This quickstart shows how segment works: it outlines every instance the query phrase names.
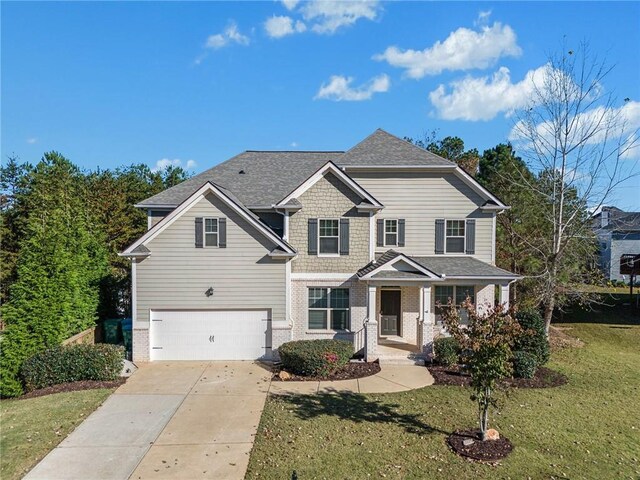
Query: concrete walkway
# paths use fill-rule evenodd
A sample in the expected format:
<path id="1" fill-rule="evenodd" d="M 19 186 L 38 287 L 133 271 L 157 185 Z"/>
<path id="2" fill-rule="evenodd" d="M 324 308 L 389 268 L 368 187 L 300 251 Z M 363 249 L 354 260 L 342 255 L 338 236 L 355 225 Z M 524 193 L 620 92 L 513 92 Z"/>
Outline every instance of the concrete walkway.
<path id="1" fill-rule="evenodd" d="M 48 454 L 25 478 L 31 480 L 223 479 L 228 480 L 243 479 L 267 394 L 310 394 L 339 392 L 362 393 L 400 392 L 430 385 L 434 381 L 425 367 L 385 365 L 377 375 L 361 379 L 330 382 L 272 382 L 269 366 L 248 362 L 156 362 L 143 365 L 111 396 L 57 447 Z"/>
<path id="2" fill-rule="evenodd" d="M 56 448 L 45 457 L 25 478 L 29 479 L 70 480 L 182 479 L 243 479 L 246 471 L 250 452 L 268 391 L 271 375 L 267 367 L 250 362 L 160 362 L 144 365 Z"/>
<path id="3" fill-rule="evenodd" d="M 432 385 L 435 381 L 425 366 L 405 365 L 382 365 L 379 373 L 375 375 L 358 379 L 334 381 L 272 381 L 269 390 L 269 394 L 294 394 L 339 393 L 389 393 L 407 391 Z"/>

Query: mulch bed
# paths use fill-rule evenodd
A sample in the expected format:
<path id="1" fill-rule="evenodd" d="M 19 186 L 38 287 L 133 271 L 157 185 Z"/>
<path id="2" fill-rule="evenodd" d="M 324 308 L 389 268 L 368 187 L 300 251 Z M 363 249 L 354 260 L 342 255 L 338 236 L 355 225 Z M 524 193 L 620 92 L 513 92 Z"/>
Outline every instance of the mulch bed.
<path id="1" fill-rule="evenodd" d="M 451 434 L 447 439 L 447 443 L 454 452 L 464 457 L 481 462 L 493 463 L 505 458 L 511 453 L 514 447 L 508 439 L 502 436 L 496 440 L 490 440 L 482 441 L 479 430 L 466 430 L 464 431 L 457 431 Z M 475 442 L 465 446 L 463 442 L 471 438 Z"/>
<path id="2" fill-rule="evenodd" d="M 121 377 L 120 379 L 112 381 L 79 381 L 60 384 L 32 391 L 18 398 L 18 400 L 38 397 L 58 393 L 92 389 L 110 388 L 116 388 L 125 383 L 126 379 Z"/>
<path id="3" fill-rule="evenodd" d="M 325 381 L 344 380 L 361 378 L 377 374 L 380 370 L 380 366 L 378 362 L 352 362 L 339 369 L 329 376 L 323 377 L 302 376 L 291 374 L 291 379 L 283 380 L 278 376 L 281 370 L 281 366 L 275 366 L 273 370 L 274 374 L 272 380 L 274 381 Z"/>
<path id="4" fill-rule="evenodd" d="M 545 367 L 539 367 L 534 377 L 530 379 L 518 378 L 505 379 L 502 385 L 516 388 L 549 388 L 564 385 L 568 382 L 567 376 Z M 465 386 L 469 386 L 471 381 L 470 376 L 460 371 L 459 366 L 444 367 L 446 366 L 433 365 L 428 368 L 433 377 L 436 385 Z"/>

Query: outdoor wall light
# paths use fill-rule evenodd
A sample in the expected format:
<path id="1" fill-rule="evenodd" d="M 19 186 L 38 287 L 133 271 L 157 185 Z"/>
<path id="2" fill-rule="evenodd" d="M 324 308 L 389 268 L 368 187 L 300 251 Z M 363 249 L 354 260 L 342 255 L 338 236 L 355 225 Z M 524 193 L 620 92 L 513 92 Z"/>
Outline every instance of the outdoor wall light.
<path id="1" fill-rule="evenodd" d="M 209 287 L 206 291 L 205 294 L 207 297 L 211 297 L 213 295 L 214 291 L 213 287 Z"/>

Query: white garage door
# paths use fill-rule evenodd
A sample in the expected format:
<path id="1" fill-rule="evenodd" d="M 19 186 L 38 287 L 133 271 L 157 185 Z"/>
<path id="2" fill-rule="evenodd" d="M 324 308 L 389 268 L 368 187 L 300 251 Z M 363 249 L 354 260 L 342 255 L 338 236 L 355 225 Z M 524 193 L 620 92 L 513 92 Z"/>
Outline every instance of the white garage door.
<path id="1" fill-rule="evenodd" d="M 254 360 L 265 356 L 268 340 L 270 345 L 270 324 L 267 311 L 152 311 L 150 331 L 150 360 Z"/>

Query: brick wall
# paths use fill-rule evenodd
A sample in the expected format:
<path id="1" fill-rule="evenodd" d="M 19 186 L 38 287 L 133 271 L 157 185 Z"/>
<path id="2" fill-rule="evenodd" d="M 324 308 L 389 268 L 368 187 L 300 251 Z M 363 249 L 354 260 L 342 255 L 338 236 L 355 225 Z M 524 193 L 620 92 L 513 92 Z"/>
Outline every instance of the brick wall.
<path id="1" fill-rule="evenodd" d="M 369 262 L 369 213 L 358 213 L 355 206 L 361 202 L 360 198 L 340 180 L 332 174 L 328 173 L 314 185 L 298 198 L 303 208 L 291 215 L 289 225 L 289 242 L 299 251 L 296 259 L 292 261 L 292 272 L 319 272 L 330 273 L 345 272 L 350 273 L 358 270 Z M 308 218 L 339 218 L 344 217 L 349 218 L 350 243 L 349 248 L 349 255 L 344 255 L 337 257 L 321 257 L 308 255 Z"/>
<path id="2" fill-rule="evenodd" d="M 149 353 L 149 329 L 133 329 L 132 339 L 133 345 L 133 362 L 147 362 L 150 360 Z"/>

